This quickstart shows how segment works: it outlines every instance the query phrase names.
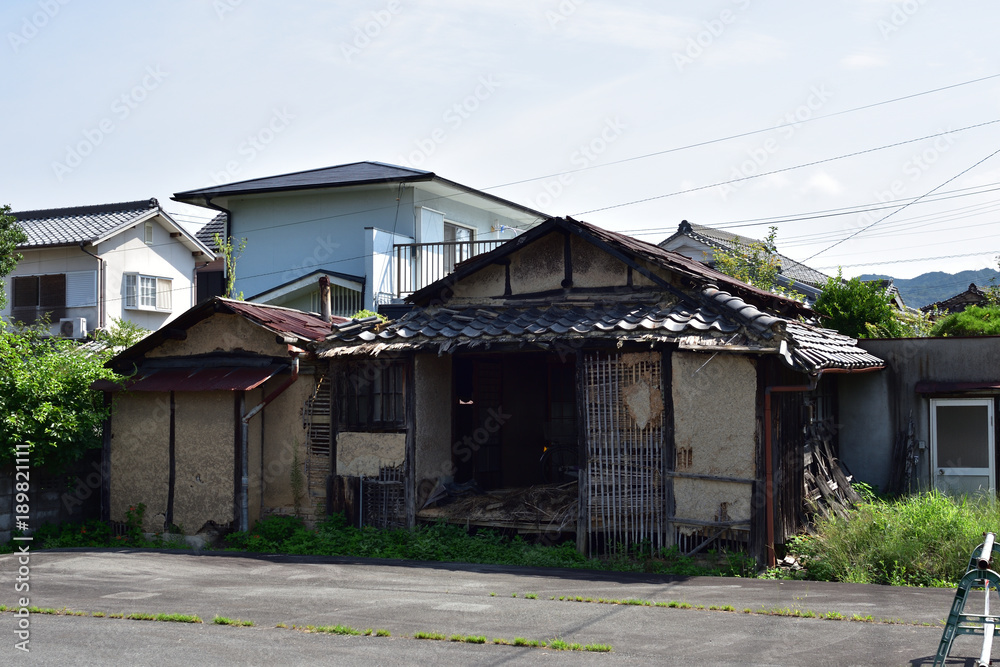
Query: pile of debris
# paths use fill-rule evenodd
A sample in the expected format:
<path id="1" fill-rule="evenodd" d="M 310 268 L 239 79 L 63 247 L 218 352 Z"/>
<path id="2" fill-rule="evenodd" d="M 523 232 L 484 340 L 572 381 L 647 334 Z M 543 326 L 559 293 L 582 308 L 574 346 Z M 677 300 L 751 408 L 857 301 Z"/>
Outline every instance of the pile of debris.
<path id="1" fill-rule="evenodd" d="M 463 495 L 436 507 L 426 507 L 417 514 L 421 519 L 438 520 L 488 526 L 529 528 L 549 532 L 575 531 L 578 512 L 578 490 L 577 481 L 567 483 L 540 485 L 523 488 L 493 490 L 479 495 Z"/>
<path id="2" fill-rule="evenodd" d="M 846 475 L 834 455 L 830 434 L 822 429 L 810 429 L 804 448 L 804 503 L 808 511 L 813 517 L 820 516 L 827 518 L 834 515 L 843 517 L 847 515 L 847 511 L 861 501 L 861 497 L 852 487 L 850 477 Z"/>

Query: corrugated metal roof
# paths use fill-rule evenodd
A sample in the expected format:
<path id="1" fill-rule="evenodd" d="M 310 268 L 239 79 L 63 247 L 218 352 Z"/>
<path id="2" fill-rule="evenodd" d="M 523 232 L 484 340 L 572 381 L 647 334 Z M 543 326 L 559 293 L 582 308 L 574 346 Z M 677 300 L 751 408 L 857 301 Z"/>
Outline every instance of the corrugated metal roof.
<path id="1" fill-rule="evenodd" d="M 156 199 L 149 199 L 122 203 L 16 212 L 11 213 L 28 236 L 28 241 L 19 247 L 24 248 L 48 246 L 78 244 L 82 242 L 92 242 L 102 238 L 111 232 L 158 209 L 159 205 Z"/>
<path id="2" fill-rule="evenodd" d="M 125 390 L 133 392 L 206 391 L 246 391 L 256 388 L 287 367 L 287 365 L 272 364 L 264 367 L 215 367 L 205 368 L 199 367 L 144 369 L 136 377 L 130 378 L 121 385 L 115 385 L 107 382 L 97 383 L 92 388 L 104 390 Z"/>
<path id="3" fill-rule="evenodd" d="M 241 315 L 260 325 L 280 334 L 292 334 L 302 339 L 314 341 L 321 341 L 331 332 L 331 324 L 351 322 L 348 318 L 338 317 L 333 317 L 331 322 L 326 322 L 319 316 L 301 311 L 277 306 L 219 298 L 217 300 L 236 313 Z"/>

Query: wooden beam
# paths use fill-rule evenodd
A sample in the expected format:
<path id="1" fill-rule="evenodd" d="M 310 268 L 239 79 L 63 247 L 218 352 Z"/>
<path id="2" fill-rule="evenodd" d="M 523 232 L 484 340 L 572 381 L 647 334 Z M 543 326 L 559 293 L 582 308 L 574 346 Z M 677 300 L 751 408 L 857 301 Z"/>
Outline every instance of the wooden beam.
<path id="1" fill-rule="evenodd" d="M 584 555 L 588 554 L 590 525 L 588 521 L 589 493 L 589 482 L 588 477 L 589 471 L 588 448 L 585 418 L 587 408 L 584 404 L 586 393 L 585 389 L 584 354 L 582 350 L 578 348 L 575 355 L 575 400 L 579 474 L 578 479 L 578 512 L 576 534 L 576 540 L 577 550 Z"/>
<path id="2" fill-rule="evenodd" d="M 755 484 L 758 480 L 746 478 L 732 477 L 704 474 L 688 473 L 673 471 L 667 471 L 664 473 L 667 477 L 695 479 L 746 484 Z"/>
<path id="3" fill-rule="evenodd" d="M 408 362 L 404 367 L 404 403 L 406 426 L 404 465 L 405 502 L 406 524 L 407 528 L 413 528 L 416 523 L 416 459 L 416 446 L 415 439 L 416 435 L 415 396 L 415 355 L 410 354 L 408 358 Z"/>
<path id="4" fill-rule="evenodd" d="M 569 288 L 573 286 L 573 272 L 571 235 L 568 231 L 564 231 L 564 278 L 561 283 L 562 288 Z"/>

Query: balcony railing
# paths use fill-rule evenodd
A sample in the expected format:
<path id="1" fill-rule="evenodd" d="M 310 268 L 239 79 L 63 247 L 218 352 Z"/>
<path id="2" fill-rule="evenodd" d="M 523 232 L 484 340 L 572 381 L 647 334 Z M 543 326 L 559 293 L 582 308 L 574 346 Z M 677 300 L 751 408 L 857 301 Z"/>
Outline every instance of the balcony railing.
<path id="1" fill-rule="evenodd" d="M 490 251 L 507 241 L 507 239 L 462 241 L 431 243 L 399 244 L 394 245 L 394 284 L 396 297 L 403 298 L 452 272 L 457 264 L 477 255 Z"/>

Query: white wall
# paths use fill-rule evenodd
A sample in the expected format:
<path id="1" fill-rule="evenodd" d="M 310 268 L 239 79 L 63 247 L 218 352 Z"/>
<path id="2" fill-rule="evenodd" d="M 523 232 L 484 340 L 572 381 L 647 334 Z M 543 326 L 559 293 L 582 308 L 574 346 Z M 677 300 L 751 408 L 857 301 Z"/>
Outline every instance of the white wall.
<path id="1" fill-rule="evenodd" d="M 110 325 L 113 318 L 122 318 L 150 330 L 157 329 L 194 305 L 193 280 L 195 261 L 191 250 L 170 235 L 170 230 L 160 224 L 158 218 L 154 225 L 152 245 L 145 245 L 143 223 L 135 226 L 100 244 L 97 253 L 106 260 L 107 266 L 105 281 L 106 313 L 106 324 Z M 125 295 L 124 274 L 130 272 L 172 280 L 171 307 L 169 311 L 150 311 L 125 308 Z"/>

